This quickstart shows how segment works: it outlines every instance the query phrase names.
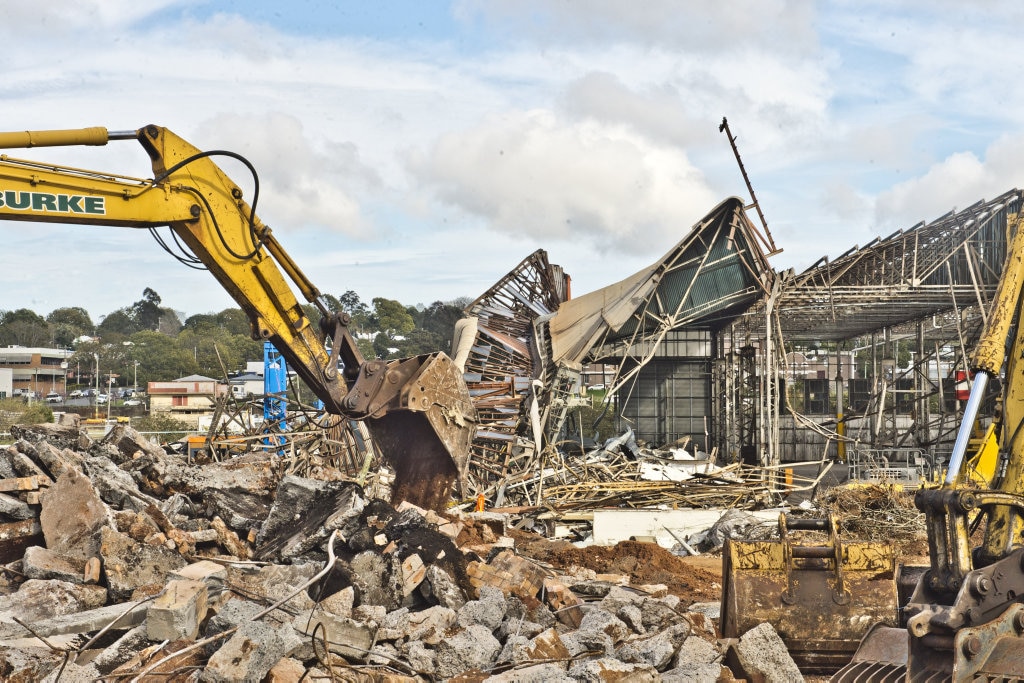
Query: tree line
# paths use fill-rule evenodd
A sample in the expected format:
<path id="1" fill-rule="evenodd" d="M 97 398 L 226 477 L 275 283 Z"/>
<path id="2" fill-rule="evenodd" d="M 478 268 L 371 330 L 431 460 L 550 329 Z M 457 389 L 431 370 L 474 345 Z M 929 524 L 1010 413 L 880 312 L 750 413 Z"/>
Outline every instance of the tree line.
<path id="1" fill-rule="evenodd" d="M 179 314 L 164 305 L 157 291 L 147 287 L 138 301 L 104 315 L 96 325 L 83 307 L 57 308 L 45 316 L 26 308 L 0 312 L 0 346 L 50 347 L 74 350 L 68 361 L 68 385 L 93 386 L 98 376 L 103 387 L 112 375 L 116 386 L 144 386 L 151 381 L 167 381 L 194 374 L 217 378 L 245 369 L 246 362 L 263 360 L 263 343 L 251 339 L 249 319 L 240 308 L 228 308 L 219 312 L 193 315 L 182 321 Z M 406 306 L 395 300 L 377 297 L 366 303 L 351 289 L 339 296 L 324 295 L 329 309 L 351 314 L 350 329 L 364 358 L 394 359 L 438 351 L 450 352 L 452 330 L 469 298 L 445 302 L 437 301 L 429 306 Z M 317 321 L 320 312 L 309 303 L 303 307 L 310 318 Z"/>

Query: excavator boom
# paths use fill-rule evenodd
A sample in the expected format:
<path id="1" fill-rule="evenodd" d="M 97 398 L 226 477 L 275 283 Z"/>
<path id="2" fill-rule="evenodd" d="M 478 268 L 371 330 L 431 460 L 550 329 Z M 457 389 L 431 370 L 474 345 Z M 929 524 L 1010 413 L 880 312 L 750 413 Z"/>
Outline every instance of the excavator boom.
<path id="1" fill-rule="evenodd" d="M 148 125 L 135 131 L 113 132 L 100 128 L 0 133 L 0 148 L 83 145 L 104 145 L 111 140 L 137 139 L 151 159 L 154 178 L 144 179 L 0 156 L 0 219 L 155 229 L 167 225 L 249 316 L 253 339 L 271 341 L 331 413 L 367 422 L 375 441 L 396 472 L 393 501 L 407 500 L 423 507 L 439 509 L 448 501 L 453 485 L 466 471 L 476 416 L 460 371 L 443 352 L 397 361 L 364 361 L 347 329 L 348 315 L 327 310 L 321 295 L 254 211 L 259 192 L 255 171 L 240 155 L 223 151 L 201 151 L 163 127 Z M 252 207 L 243 200 L 243 190 L 213 161 L 218 156 L 232 157 L 247 165 L 254 176 Z M 319 325 L 314 325 L 293 293 L 292 285 L 322 313 Z"/>

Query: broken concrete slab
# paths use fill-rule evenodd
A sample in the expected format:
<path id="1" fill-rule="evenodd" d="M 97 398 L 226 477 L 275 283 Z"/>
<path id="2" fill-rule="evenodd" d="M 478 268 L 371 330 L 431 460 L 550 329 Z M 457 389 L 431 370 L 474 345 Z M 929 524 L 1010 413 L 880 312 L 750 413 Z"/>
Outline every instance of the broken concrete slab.
<path id="1" fill-rule="evenodd" d="M 239 681 L 262 681 L 274 664 L 287 655 L 301 644 L 299 637 L 291 626 L 285 624 L 275 627 L 264 621 L 254 621 L 242 625 L 209 659 L 200 676 L 200 680 L 212 683 L 233 683 Z"/>
<path id="2" fill-rule="evenodd" d="M 28 623 L 32 623 L 52 617 L 72 614 L 102 606 L 107 602 L 107 590 L 103 587 L 50 579 L 29 579 L 23 583 L 15 593 L 0 597 L 0 621 L 12 622 L 15 617 Z"/>
<path id="3" fill-rule="evenodd" d="M 63 616 L 52 617 L 33 621 L 32 628 L 35 633 L 44 637 L 52 635 L 82 633 L 108 628 L 115 630 L 131 628 L 144 622 L 147 604 L 136 602 L 117 603 L 77 612 Z M 28 630 L 12 621 L 0 621 L 0 640 L 26 637 L 32 635 Z"/>
<path id="4" fill-rule="evenodd" d="M 760 680 L 766 683 L 791 683 L 795 681 L 802 681 L 803 677 L 781 638 L 770 623 L 762 623 L 743 634 L 738 641 L 729 648 L 730 659 L 734 655 L 743 676 L 750 680 Z"/>
<path id="5" fill-rule="evenodd" d="M 335 529 L 340 529 L 356 520 L 362 512 L 366 504 L 366 499 L 360 487 L 350 482 L 326 482 L 289 475 L 283 478 L 277 487 L 273 506 L 257 537 L 256 557 L 260 559 L 289 558 L 321 545 Z"/>
<path id="6" fill-rule="evenodd" d="M 439 643 L 436 649 L 436 676 L 443 678 L 449 678 L 473 669 L 484 670 L 492 663 L 500 652 L 501 644 L 486 626 L 474 624 Z"/>
<path id="7" fill-rule="evenodd" d="M 377 639 L 378 627 L 372 622 L 362 622 L 321 611 L 314 611 L 298 616 L 292 623 L 292 627 L 302 635 L 313 639 L 314 647 L 322 649 L 323 640 L 327 641 L 329 650 L 351 661 L 365 661 Z"/>
<path id="8" fill-rule="evenodd" d="M 0 515 L 7 519 L 21 521 L 36 518 L 39 514 L 37 509 L 26 502 L 15 496 L 0 492 Z"/>
<path id="9" fill-rule="evenodd" d="M 126 534 L 104 527 L 100 533 L 101 542 L 98 554 L 103 562 L 103 572 L 112 595 L 119 600 L 126 600 L 132 596 L 134 590 L 147 586 L 157 586 L 162 587 L 169 572 L 185 566 L 187 561 L 179 554 L 164 547 L 138 543 Z"/>
<path id="10" fill-rule="evenodd" d="M 39 516 L 47 548 L 66 556 L 84 560 L 100 555 L 101 535 L 102 530 L 114 530 L 114 519 L 111 511 L 101 499 L 89 478 L 79 471 L 71 469 L 64 472 L 50 488 L 45 491 L 41 499 L 42 508 Z"/>
<path id="11" fill-rule="evenodd" d="M 93 442 L 81 429 L 73 425 L 48 423 L 41 423 L 37 424 L 20 424 L 12 425 L 10 429 L 11 435 L 16 439 L 23 439 L 30 443 L 37 443 L 42 441 L 61 449 L 70 449 L 74 451 L 87 451 Z"/>
<path id="12" fill-rule="evenodd" d="M 200 625 L 207 615 L 208 591 L 206 584 L 199 580 L 177 579 L 167 583 L 163 591 L 152 603 L 147 612 L 147 636 L 154 641 L 193 640 L 198 636 Z"/>
<path id="13" fill-rule="evenodd" d="M 55 579 L 75 583 L 86 583 L 85 570 L 86 560 L 70 558 L 40 546 L 31 546 L 26 548 L 22 560 L 22 572 L 31 579 Z"/>

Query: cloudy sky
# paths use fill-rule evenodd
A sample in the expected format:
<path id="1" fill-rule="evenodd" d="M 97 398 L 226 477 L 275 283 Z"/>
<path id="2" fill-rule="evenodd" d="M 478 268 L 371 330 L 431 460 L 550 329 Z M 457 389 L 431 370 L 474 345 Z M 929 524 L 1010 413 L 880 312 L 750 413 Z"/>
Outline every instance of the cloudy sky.
<path id="1" fill-rule="evenodd" d="M 1024 5 L 1008 0 L 811 1 L 565 0 L 289 0 L 4 0 L 0 7 L 5 69 L 0 88 L 0 131 L 104 126 L 127 131 L 151 123 L 167 127 L 202 149 L 227 149 L 246 156 L 260 172 L 260 215 L 319 289 L 335 295 L 354 289 L 365 301 L 381 295 L 409 305 L 477 296 L 538 247 L 569 272 L 577 295 L 613 283 L 657 259 L 723 198 L 747 192 L 720 122 L 727 117 L 776 244 L 784 251 L 771 259 L 774 267 L 803 269 L 815 261 L 1023 184 L 1024 92 L 1015 81 L 1024 68 L 1018 28 Z M 58 306 L 84 306 L 95 319 L 138 300 L 147 286 L 185 316 L 235 305 L 208 274 L 184 268 L 159 249 L 144 230 L 0 223 L 0 311 L 26 307 L 44 315 Z M 141 177 L 152 176 L 146 155 L 129 140 L 102 147 L 10 151 L 15 156 Z M 223 166 L 245 188 L 249 181 L 244 171 Z"/>

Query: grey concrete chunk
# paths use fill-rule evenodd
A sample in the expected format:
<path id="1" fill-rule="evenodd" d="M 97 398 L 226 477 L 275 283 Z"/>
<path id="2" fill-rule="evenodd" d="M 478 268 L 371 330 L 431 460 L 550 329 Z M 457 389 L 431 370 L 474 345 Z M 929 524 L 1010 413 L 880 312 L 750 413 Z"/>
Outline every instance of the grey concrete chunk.
<path id="1" fill-rule="evenodd" d="M 284 559 L 296 556 L 321 545 L 335 529 L 342 529 L 357 520 L 367 501 L 360 487 L 349 482 L 327 482 L 288 475 L 282 479 L 277 489 L 274 503 L 257 536 L 257 557 L 263 559 L 275 557 Z"/>
<path id="2" fill-rule="evenodd" d="M 14 616 L 32 625 L 41 620 L 75 613 L 99 607 L 107 602 L 107 590 L 100 586 L 78 584 L 56 580 L 31 579 L 24 582 L 15 593 L 0 598 L 0 622 L 12 622 Z"/>
<path id="3" fill-rule="evenodd" d="M 746 632 L 733 647 L 739 664 L 747 675 L 760 677 L 766 683 L 794 683 L 803 681 L 803 677 L 788 651 L 782 639 L 770 624 L 762 623 Z"/>
<path id="4" fill-rule="evenodd" d="M 179 579 L 168 582 L 164 590 L 151 604 L 147 613 L 147 634 L 150 640 L 157 641 L 194 640 L 198 634 L 200 625 L 206 616 L 208 601 L 208 590 L 205 583 L 195 580 Z"/>
<path id="5" fill-rule="evenodd" d="M 711 664 L 719 664 L 722 659 L 722 652 L 711 643 L 701 637 L 688 637 L 680 647 L 673 663 L 673 669 L 693 668 Z"/>
<path id="6" fill-rule="evenodd" d="M 648 665 L 622 662 L 609 657 L 599 659 L 578 661 L 571 665 L 569 669 L 569 674 L 574 680 L 598 683 L 603 683 L 607 681 L 629 681 L 629 683 L 656 683 L 661 680 L 658 671 Z"/>
<path id="7" fill-rule="evenodd" d="M 17 497 L 9 494 L 0 492 L 0 515 L 12 520 L 23 520 L 32 519 L 38 516 L 36 508 Z"/>
<path id="8" fill-rule="evenodd" d="M 111 594 L 117 599 L 128 599 L 136 588 L 157 584 L 163 585 L 169 573 L 184 566 L 186 562 L 179 554 L 161 546 L 146 545 L 138 543 L 125 534 L 104 527 L 101 531 L 101 544 L 99 553 L 103 562 L 103 569 Z"/>
<path id="9" fill-rule="evenodd" d="M 564 664 L 550 663 L 542 663 L 529 666 L 512 669 L 487 678 L 487 683 L 573 683 L 575 679 L 567 675 Z"/>
<path id="10" fill-rule="evenodd" d="M 436 565 L 431 565 L 426 568 L 425 578 L 418 588 L 421 595 L 429 602 L 456 610 L 460 609 L 466 602 L 466 596 L 462 590 L 445 570 Z"/>
<path id="11" fill-rule="evenodd" d="M 215 683 L 232 683 L 240 681 L 261 681 L 278 661 L 287 655 L 300 644 L 298 636 L 289 624 L 275 626 L 263 621 L 245 623 L 212 655 L 200 676 L 200 680 Z"/>
<path id="12" fill-rule="evenodd" d="M 67 470 L 60 476 L 52 487 L 42 493 L 40 519 L 47 548 L 63 555 L 84 560 L 100 555 L 101 531 L 115 528 L 112 514 L 93 486 L 89 478 L 76 470 Z"/>
<path id="13" fill-rule="evenodd" d="M 449 678 L 472 669 L 484 669 L 492 663 L 500 651 L 501 645 L 487 627 L 477 624 L 473 625 L 440 642 L 436 649 L 436 676 L 443 678 Z"/>
<path id="14" fill-rule="evenodd" d="M 85 560 L 66 557 L 48 549 L 38 546 L 32 546 L 26 549 L 22 561 L 22 570 L 25 575 L 34 579 L 55 579 L 75 583 L 84 583 Z"/>
<path id="15" fill-rule="evenodd" d="M 108 626 L 116 630 L 130 628 L 141 624 L 144 620 L 148 604 L 132 603 L 113 604 L 89 610 L 79 611 L 71 614 L 34 621 L 31 628 L 38 634 L 44 636 L 64 634 L 82 633 L 99 630 Z M 11 621 L 0 619 L 0 640 L 25 637 L 31 635 L 28 630 Z"/>
<path id="16" fill-rule="evenodd" d="M 464 628 L 474 624 L 480 624 L 492 631 L 496 630 L 501 624 L 504 618 L 506 609 L 506 603 L 504 595 L 499 589 L 489 586 L 481 586 L 480 591 L 480 599 L 467 602 L 457 611 L 457 623 Z"/>

